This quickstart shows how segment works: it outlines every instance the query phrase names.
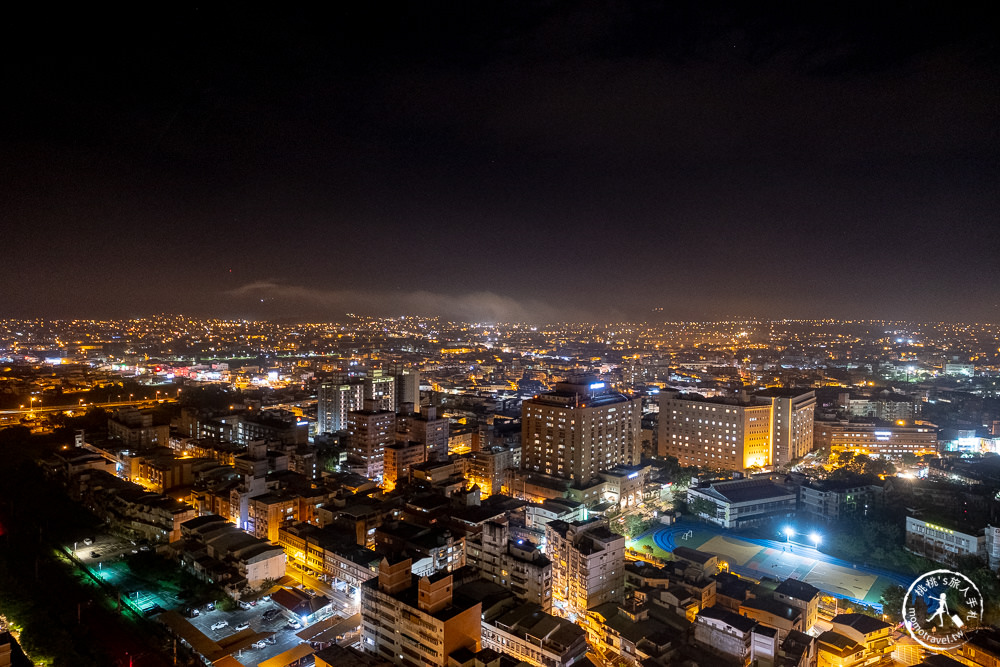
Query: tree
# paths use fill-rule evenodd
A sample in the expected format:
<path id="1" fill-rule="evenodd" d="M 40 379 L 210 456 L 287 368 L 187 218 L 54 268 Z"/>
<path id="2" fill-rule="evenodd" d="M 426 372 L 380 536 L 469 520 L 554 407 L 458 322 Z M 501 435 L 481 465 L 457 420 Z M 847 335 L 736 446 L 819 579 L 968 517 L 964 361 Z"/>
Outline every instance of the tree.
<path id="1" fill-rule="evenodd" d="M 883 613 L 889 621 L 895 624 L 902 622 L 902 610 L 906 591 L 902 586 L 896 585 L 891 585 L 884 590 L 880 598 L 880 602 L 883 606 Z"/>
<path id="2" fill-rule="evenodd" d="M 688 504 L 688 508 L 691 514 L 698 516 L 706 516 L 710 518 L 717 518 L 718 509 L 716 504 L 708 500 L 701 498 L 693 498 Z"/>

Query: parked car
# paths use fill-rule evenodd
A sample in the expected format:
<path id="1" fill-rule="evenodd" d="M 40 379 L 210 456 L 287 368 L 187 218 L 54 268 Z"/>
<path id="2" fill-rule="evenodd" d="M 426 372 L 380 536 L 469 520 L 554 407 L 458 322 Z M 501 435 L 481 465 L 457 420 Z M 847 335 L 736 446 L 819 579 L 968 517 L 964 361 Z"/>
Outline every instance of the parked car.
<path id="1" fill-rule="evenodd" d="M 101 554 L 100 553 L 96 551 L 91 551 L 90 554 L 91 558 L 99 558 Z"/>
<path id="2" fill-rule="evenodd" d="M 212 611 L 216 608 L 215 607 L 214 603 L 209 602 L 205 606 L 206 611 Z"/>
<path id="3" fill-rule="evenodd" d="M 247 630 L 250 626 L 249 622 L 244 621 L 236 625 L 234 629 L 237 631 Z"/>
<path id="4" fill-rule="evenodd" d="M 297 620 L 293 619 L 288 621 L 287 626 L 290 629 L 299 629 L 302 627 L 300 622 Z"/>
<path id="5" fill-rule="evenodd" d="M 238 604 L 239 604 L 240 608 L 246 610 L 251 608 L 251 604 L 249 602 L 241 600 Z"/>
<path id="6" fill-rule="evenodd" d="M 262 614 L 262 618 L 266 621 L 270 621 L 274 619 L 279 615 L 279 611 L 276 609 L 269 609 Z"/>
<path id="7" fill-rule="evenodd" d="M 277 643 L 277 639 L 272 635 L 267 637 L 263 640 L 266 644 L 270 645 L 274 645 Z"/>
<path id="8" fill-rule="evenodd" d="M 271 600 L 271 596 L 269 595 L 265 595 L 260 598 L 260 599 L 262 602 L 266 602 Z"/>
<path id="9" fill-rule="evenodd" d="M 83 539 L 83 541 L 86 546 L 91 546 L 94 542 L 93 538 L 89 537 Z"/>
<path id="10" fill-rule="evenodd" d="M 222 620 L 212 624 L 211 629 L 214 630 L 219 630 L 224 628 L 229 625 L 228 621 Z"/>
<path id="11" fill-rule="evenodd" d="M 264 640 L 260 640 L 251 645 L 256 649 L 262 649 L 267 645 L 265 641 Z"/>

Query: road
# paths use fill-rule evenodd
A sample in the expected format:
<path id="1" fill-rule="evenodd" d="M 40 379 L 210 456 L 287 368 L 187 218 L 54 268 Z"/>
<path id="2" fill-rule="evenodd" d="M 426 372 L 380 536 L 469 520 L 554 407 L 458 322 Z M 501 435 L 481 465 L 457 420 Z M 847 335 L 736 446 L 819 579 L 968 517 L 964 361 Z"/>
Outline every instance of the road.
<path id="1" fill-rule="evenodd" d="M 86 410 L 94 407 L 103 408 L 114 408 L 128 406 L 139 406 L 148 404 L 171 403 L 177 402 L 177 398 L 152 398 L 139 400 L 123 401 L 115 401 L 99 403 L 79 403 L 55 406 L 44 406 L 40 405 L 14 409 L 0 409 L 0 415 L 7 416 L 24 416 L 36 413 L 48 413 Z"/>

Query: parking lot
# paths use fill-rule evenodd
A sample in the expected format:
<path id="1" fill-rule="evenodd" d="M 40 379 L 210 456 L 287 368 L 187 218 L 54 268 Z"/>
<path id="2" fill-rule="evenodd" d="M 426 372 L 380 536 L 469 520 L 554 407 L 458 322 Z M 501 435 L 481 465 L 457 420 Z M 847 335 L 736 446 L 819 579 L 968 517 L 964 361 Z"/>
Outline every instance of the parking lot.
<path id="1" fill-rule="evenodd" d="M 274 645 L 266 645 L 259 649 L 245 649 L 234 656 L 242 663 L 249 666 L 274 656 L 295 646 L 302 641 L 294 634 L 300 630 L 288 628 L 288 623 L 292 615 L 274 602 L 260 602 L 248 610 L 239 608 L 230 612 L 216 610 L 208 611 L 202 608 L 198 616 L 187 618 L 190 622 L 208 637 L 217 641 L 237 632 L 236 628 L 243 623 L 248 623 L 251 630 L 258 633 L 272 633 L 275 641 Z M 271 621 L 264 620 L 263 615 L 269 610 L 274 610 L 278 612 Z M 226 626 L 213 630 L 211 626 L 226 621 Z"/>
<path id="2" fill-rule="evenodd" d="M 296 634 L 302 628 L 289 628 L 288 624 L 293 618 L 292 614 L 276 603 L 269 601 L 259 602 L 248 609 L 239 608 L 228 612 L 200 607 L 198 616 L 191 616 L 182 600 L 162 587 L 155 589 L 132 573 L 126 560 L 129 556 L 149 551 L 151 547 L 135 544 L 129 540 L 101 533 L 84 535 L 73 544 L 67 545 L 66 551 L 71 552 L 79 562 L 119 591 L 123 600 L 127 600 L 131 606 L 151 616 L 162 610 L 174 610 L 186 616 L 191 623 L 208 637 L 217 641 L 237 633 L 236 628 L 245 622 L 263 640 L 267 637 L 273 637 L 274 644 L 265 644 L 260 648 L 245 648 L 234 656 L 248 667 L 288 650 L 303 642 Z M 213 631 L 212 625 L 225 621 L 226 625 Z M 272 609 L 272 620 L 264 620 L 263 615 Z"/>

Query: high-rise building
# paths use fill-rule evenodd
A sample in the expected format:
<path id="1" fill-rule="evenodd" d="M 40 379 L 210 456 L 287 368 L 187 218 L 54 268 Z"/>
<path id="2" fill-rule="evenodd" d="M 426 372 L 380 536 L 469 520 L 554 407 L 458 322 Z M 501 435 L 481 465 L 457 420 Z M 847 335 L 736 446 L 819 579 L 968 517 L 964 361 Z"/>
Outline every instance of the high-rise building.
<path id="1" fill-rule="evenodd" d="M 399 413 L 397 423 L 397 439 L 402 441 L 422 442 L 426 447 L 428 461 L 442 461 L 448 458 L 449 420 L 446 418 L 437 418 L 436 407 L 428 407 L 421 413 L 409 412 Z"/>
<path id="2" fill-rule="evenodd" d="M 606 384 L 590 376 L 557 383 L 555 391 L 539 395 L 522 402 L 522 466 L 525 471 L 542 473 L 585 483 L 595 478 L 600 471 L 622 464 L 637 463 L 641 455 L 641 398 L 633 398 L 609 390 Z"/>
<path id="3" fill-rule="evenodd" d="M 339 380 L 326 382 L 320 385 L 318 393 L 317 433 L 333 433 L 347 428 L 347 415 L 352 411 L 361 409 L 363 405 L 365 386 L 360 380 L 354 379 L 345 382 Z"/>
<path id="4" fill-rule="evenodd" d="M 427 577 L 416 577 L 411 572 L 411 559 L 406 559 L 393 563 L 386 559 L 380 563 L 378 576 L 361 585 L 362 649 L 400 665 L 410 666 L 423 665 L 446 667 L 449 663 L 449 656 L 462 648 L 475 653 L 480 648 L 482 603 L 458 603 L 453 596 L 453 574 L 443 572 Z"/>
<path id="5" fill-rule="evenodd" d="M 361 474 L 371 479 L 381 480 L 383 475 L 384 457 L 384 449 L 395 442 L 395 413 L 390 410 L 376 409 L 374 400 L 365 400 L 363 409 L 350 412 L 347 417 L 347 429 L 349 433 L 349 447 L 348 458 L 349 464 L 357 468 Z"/>
<path id="6" fill-rule="evenodd" d="M 420 404 L 420 372 L 414 369 L 405 369 L 395 374 L 395 392 L 396 404 L 395 408 L 397 412 L 402 411 L 403 404 L 412 404 L 414 412 L 421 413 Z"/>
<path id="7" fill-rule="evenodd" d="M 594 518 L 588 520 L 569 523 L 562 521 L 551 521 L 545 526 L 547 555 L 553 564 L 552 574 L 553 604 L 555 609 L 571 618 L 586 618 L 587 610 L 607 602 L 621 602 L 624 598 L 625 577 L 624 560 L 625 538 L 609 530 L 606 520 Z"/>
<path id="8" fill-rule="evenodd" d="M 801 457 L 813 449 L 813 419 L 816 400 L 813 391 L 778 390 L 751 396 L 705 398 L 696 394 L 662 394 L 659 403 L 659 455 L 677 457 L 681 465 L 741 471 L 754 467 L 763 468 L 782 465 Z"/>
<path id="9" fill-rule="evenodd" d="M 363 379 L 364 387 L 364 400 L 371 400 L 375 402 L 375 408 L 379 410 L 387 410 L 395 412 L 396 408 L 396 400 L 395 379 L 393 376 L 384 374 L 382 370 L 376 369 Z"/>

